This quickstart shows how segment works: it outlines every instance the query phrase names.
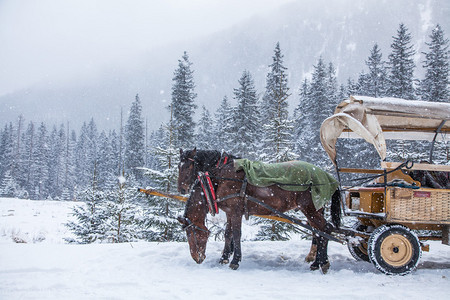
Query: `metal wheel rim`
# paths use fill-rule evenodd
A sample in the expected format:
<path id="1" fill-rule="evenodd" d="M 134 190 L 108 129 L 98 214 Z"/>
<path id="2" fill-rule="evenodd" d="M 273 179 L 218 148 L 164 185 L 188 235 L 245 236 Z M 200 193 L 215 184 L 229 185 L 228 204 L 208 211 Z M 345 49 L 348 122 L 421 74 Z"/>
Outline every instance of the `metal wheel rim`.
<path id="1" fill-rule="evenodd" d="M 386 237 L 383 241 L 381 245 L 380 253 L 382 257 L 388 264 L 392 266 L 399 267 L 406 265 L 411 259 L 413 255 L 413 250 L 412 246 L 410 242 L 407 238 L 402 235 L 398 234 L 393 234 Z"/>

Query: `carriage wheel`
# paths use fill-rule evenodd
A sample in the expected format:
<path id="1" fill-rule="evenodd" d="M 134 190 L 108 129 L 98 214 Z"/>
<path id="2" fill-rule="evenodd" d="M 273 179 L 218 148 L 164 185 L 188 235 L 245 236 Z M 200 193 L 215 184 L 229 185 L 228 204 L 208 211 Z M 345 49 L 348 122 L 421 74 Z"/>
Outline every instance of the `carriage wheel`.
<path id="1" fill-rule="evenodd" d="M 410 231 L 407 227 L 400 225 L 384 225 L 375 229 L 370 238 L 369 237 L 368 252 L 370 260 L 375 266 L 379 270 L 384 273 L 390 275 L 405 275 L 413 271 L 416 267 L 421 256 L 421 249 L 419 241 L 416 235 Z"/>
<path id="2" fill-rule="evenodd" d="M 347 243 L 348 248 L 350 253 L 356 260 L 370 262 L 369 256 L 368 253 L 368 249 L 367 240 L 363 240 L 365 241 L 359 241 L 359 243 L 357 244 Z M 368 227 L 364 225 L 357 221 L 351 228 L 362 232 L 366 232 L 367 228 Z"/>

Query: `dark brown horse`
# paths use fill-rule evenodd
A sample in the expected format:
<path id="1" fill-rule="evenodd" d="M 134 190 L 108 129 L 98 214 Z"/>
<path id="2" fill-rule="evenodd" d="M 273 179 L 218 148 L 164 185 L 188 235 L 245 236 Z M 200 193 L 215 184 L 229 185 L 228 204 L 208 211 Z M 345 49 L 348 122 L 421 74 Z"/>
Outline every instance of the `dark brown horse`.
<path id="1" fill-rule="evenodd" d="M 235 171 L 232 156 L 223 156 L 217 151 L 194 150 L 190 151 L 180 151 L 180 158 L 178 186 L 180 192 L 184 192 L 193 186 L 186 208 L 184 216 L 179 218 L 187 232 L 191 255 L 196 262 L 200 263 L 204 260 L 207 240 L 209 233 L 205 225 L 205 219 L 208 212 L 208 207 L 201 188 L 196 182 L 197 172 L 206 170 L 211 172 L 211 178 L 218 198 L 227 199 L 218 203 L 218 207 L 226 213 L 227 219 L 227 226 L 225 232 L 225 245 L 220 262 L 228 263 L 230 255 L 235 252 L 229 268 L 238 269 L 241 258 L 241 230 L 242 216 L 247 213 L 251 215 L 275 215 L 270 210 L 250 201 L 246 202 L 243 197 L 237 197 L 226 198 L 230 195 L 239 194 L 242 186 L 245 174 L 243 171 Z M 259 187 L 248 184 L 245 191 L 246 195 L 259 199 L 279 211 L 284 212 L 297 208 L 303 212 L 311 226 L 323 232 L 330 233 L 334 227 L 325 220 L 322 210 L 316 210 L 310 191 L 300 192 L 285 191 L 276 185 L 265 187 Z M 327 252 L 328 239 L 320 236 L 314 238 L 317 249 L 317 254 L 311 267 L 312 271 L 321 268 L 325 274 L 329 267 Z M 335 191 L 332 198 L 332 221 L 338 228 L 340 219 L 339 192 Z"/>

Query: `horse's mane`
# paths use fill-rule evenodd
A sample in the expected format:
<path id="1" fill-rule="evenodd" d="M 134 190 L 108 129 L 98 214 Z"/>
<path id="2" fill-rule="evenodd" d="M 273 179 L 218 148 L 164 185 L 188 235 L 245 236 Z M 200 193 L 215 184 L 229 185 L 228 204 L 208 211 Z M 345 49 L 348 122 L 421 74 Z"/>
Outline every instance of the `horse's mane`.
<path id="1" fill-rule="evenodd" d="M 210 150 L 196 149 L 195 152 L 194 160 L 198 163 L 200 171 L 201 170 L 211 170 L 223 156 L 227 156 L 229 158 L 235 159 L 239 158 L 239 157 L 223 152 L 215 150 Z M 192 154 L 194 150 L 186 150 L 183 154 L 182 160 L 185 157 L 192 157 Z"/>

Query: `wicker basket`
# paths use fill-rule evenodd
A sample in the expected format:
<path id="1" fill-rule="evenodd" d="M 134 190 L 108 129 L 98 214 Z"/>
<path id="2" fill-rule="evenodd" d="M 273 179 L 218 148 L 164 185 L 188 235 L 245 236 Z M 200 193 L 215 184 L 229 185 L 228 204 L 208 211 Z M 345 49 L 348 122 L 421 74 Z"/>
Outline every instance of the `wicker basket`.
<path id="1" fill-rule="evenodd" d="M 450 190 L 446 189 L 442 189 L 442 190 L 421 188 L 416 190 L 403 188 L 389 188 L 387 194 L 387 201 L 386 206 L 387 218 L 391 221 L 401 221 L 434 224 L 450 224 Z"/>

